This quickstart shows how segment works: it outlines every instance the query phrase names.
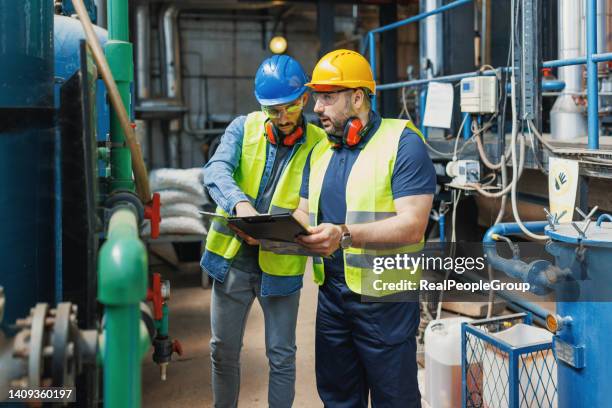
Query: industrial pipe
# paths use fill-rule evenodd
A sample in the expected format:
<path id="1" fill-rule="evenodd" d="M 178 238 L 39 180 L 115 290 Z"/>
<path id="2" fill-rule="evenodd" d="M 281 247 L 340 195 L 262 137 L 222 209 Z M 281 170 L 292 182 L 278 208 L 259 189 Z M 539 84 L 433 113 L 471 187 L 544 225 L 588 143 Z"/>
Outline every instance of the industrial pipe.
<path id="1" fill-rule="evenodd" d="M 593 56 L 597 51 L 597 0 L 587 0 L 587 79 L 587 92 L 588 104 L 587 108 L 588 118 L 588 149 L 599 149 L 599 142 L 598 91 L 598 74 L 597 61 L 593 60 Z"/>
<path id="2" fill-rule="evenodd" d="M 545 260 L 536 260 L 528 264 L 520 260 L 516 255 L 511 259 L 504 258 L 497 254 L 496 241 L 500 240 L 499 236 L 504 236 L 509 233 L 523 233 L 518 224 L 514 223 L 501 223 L 493 226 L 487 231 L 483 240 L 483 247 L 487 261 L 491 267 L 503 272 L 509 276 L 531 284 L 530 292 L 537 294 L 547 294 L 552 283 L 546 274 L 552 266 L 550 262 Z M 525 225 L 531 231 L 543 232 L 547 222 L 531 222 Z"/>
<path id="3" fill-rule="evenodd" d="M 541 87 L 542 91 L 547 92 L 556 92 L 564 90 L 565 86 L 565 82 L 561 80 L 544 80 L 546 81 L 541 81 Z M 506 91 L 508 94 L 508 96 L 510 96 L 511 88 L 510 84 L 506 84 Z"/>
<path id="4" fill-rule="evenodd" d="M 148 3 L 140 3 L 136 9 L 136 28 L 137 32 L 136 36 L 137 76 L 137 87 L 136 85 L 138 100 L 141 101 L 150 98 L 151 94 L 150 87 L 150 68 L 149 64 L 150 58 L 150 7 Z"/>
<path id="5" fill-rule="evenodd" d="M 110 101 L 118 120 L 123 135 L 111 131 L 111 137 L 117 136 L 112 142 L 121 144 L 126 141 L 129 151 L 121 154 L 112 162 L 115 164 L 114 169 L 120 173 L 118 178 L 131 179 L 131 171 L 133 170 L 138 195 L 144 203 L 151 202 L 151 196 L 147 172 L 140 147 L 130 120 L 124 101 L 129 101 L 129 82 L 122 98 L 110 68 L 98 40 L 82 0 L 72 0 L 84 30 L 87 42 L 90 48 L 108 91 Z M 109 43 L 119 34 L 128 38 L 128 28 L 126 23 L 124 28 L 117 28 L 112 19 L 118 13 L 112 6 L 116 1 L 110 0 L 109 5 Z M 127 53 L 117 50 L 117 57 L 128 58 L 128 64 L 132 57 L 131 53 Z M 131 156 L 131 166 L 129 173 L 124 170 L 122 164 L 130 161 Z M 121 72 L 128 77 L 132 74 L 128 69 Z M 127 62 L 125 61 L 117 61 L 118 66 Z M 130 182 L 121 187 L 129 187 Z M 127 23 L 127 16 L 124 17 Z"/>
<path id="6" fill-rule="evenodd" d="M 98 264 L 98 300 L 105 306 L 106 328 L 104 335 L 104 407 L 140 407 L 141 399 L 141 376 L 142 342 L 140 302 L 147 294 L 147 254 L 145 246 L 139 239 L 138 220 L 134 210 L 126 206 L 116 207 L 110 219 L 107 234 L 107 240 L 100 249 Z"/>

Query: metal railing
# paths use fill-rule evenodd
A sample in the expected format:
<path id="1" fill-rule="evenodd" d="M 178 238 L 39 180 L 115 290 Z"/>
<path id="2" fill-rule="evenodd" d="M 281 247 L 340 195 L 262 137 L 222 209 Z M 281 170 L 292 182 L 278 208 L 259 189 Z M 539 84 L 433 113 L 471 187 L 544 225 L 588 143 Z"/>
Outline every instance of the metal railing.
<path id="1" fill-rule="evenodd" d="M 604 53 L 596 53 L 597 47 L 597 0 L 587 0 L 586 26 L 587 44 L 587 56 L 579 58 L 545 61 L 540 63 L 542 68 L 551 68 L 575 65 L 587 65 L 587 87 L 588 113 L 588 149 L 599 149 L 598 89 L 597 64 L 601 62 L 612 61 L 612 52 Z M 383 26 L 370 30 L 366 35 L 367 40 L 365 44 L 369 50 L 369 59 L 374 77 L 376 82 L 376 34 L 395 29 L 447 11 L 474 1 L 472 0 L 458 0 L 444 6 Z M 511 67 L 500 67 L 495 70 L 481 71 L 450 75 L 432 78 L 398 82 L 377 85 L 376 89 L 381 91 L 405 87 L 421 86 L 433 81 L 440 82 L 454 82 L 466 78 L 481 75 L 494 75 L 497 70 L 509 71 Z M 372 107 L 375 111 L 377 105 L 375 97 L 372 102 Z M 363 49 L 364 54 L 368 49 Z"/>

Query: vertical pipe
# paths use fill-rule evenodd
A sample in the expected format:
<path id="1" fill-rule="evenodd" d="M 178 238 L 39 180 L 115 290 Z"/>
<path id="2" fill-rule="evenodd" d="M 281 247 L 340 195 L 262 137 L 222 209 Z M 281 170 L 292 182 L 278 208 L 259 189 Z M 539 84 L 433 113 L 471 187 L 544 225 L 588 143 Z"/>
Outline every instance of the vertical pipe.
<path id="1" fill-rule="evenodd" d="M 439 222 L 438 220 L 439 225 L 439 229 L 440 241 L 442 243 L 446 242 L 445 231 L 445 214 L 443 213 L 442 212 L 439 216 Z"/>
<path id="2" fill-rule="evenodd" d="M 554 139 L 569 140 L 587 135 L 586 109 L 576 102 L 575 94 L 583 92 L 583 65 L 578 65 L 561 67 L 558 70 L 558 78 L 566 84 L 562 94 L 558 96 L 551 110 L 551 135 Z M 558 47 L 558 59 L 574 59 L 584 56 L 583 44 L 585 23 L 582 17 L 584 10 L 584 2 L 572 0 L 559 0 L 558 5 L 557 29 Z"/>
<path id="3" fill-rule="evenodd" d="M 369 56 L 374 82 L 376 82 L 376 50 L 375 48 L 376 44 L 374 35 L 371 31 L 368 35 L 369 47 Z M 376 112 L 377 99 L 375 94 L 372 99 L 372 110 Z"/>
<path id="4" fill-rule="evenodd" d="M 488 62 L 486 58 L 487 42 L 487 0 L 482 0 L 481 23 L 481 39 L 480 46 L 481 50 L 480 52 L 481 62 L 481 66 Z"/>
<path id="5" fill-rule="evenodd" d="M 464 113 L 463 115 L 465 119 L 463 130 L 463 138 L 466 140 L 470 138 L 472 134 L 471 130 L 472 124 L 472 118 L 470 114 L 468 113 Z"/>
<path id="6" fill-rule="evenodd" d="M 106 241 L 100 249 L 98 260 L 98 301 L 105 306 L 106 324 L 104 331 L 104 406 L 108 408 L 141 407 L 141 369 L 140 302 L 147 294 L 147 255 L 145 246 L 138 237 L 137 218 L 135 212 L 123 206 L 114 210 L 109 222 Z"/>
<path id="7" fill-rule="evenodd" d="M 131 84 L 133 80 L 133 56 L 132 45 L 129 41 L 129 35 L 128 0 L 108 0 L 107 4 L 108 32 L 108 40 L 105 51 L 109 66 L 117 84 L 118 89 L 129 116 L 132 117 L 131 93 Z M 111 190 L 126 189 L 134 191 L 134 183 L 132 177 L 131 152 L 125 144 L 125 135 L 120 123 L 118 115 L 112 110 L 110 116 L 111 162 Z"/>
<path id="8" fill-rule="evenodd" d="M 421 132 L 426 139 L 428 135 L 428 128 L 424 126 L 424 120 L 426 103 L 427 93 L 427 88 L 423 88 L 420 93 L 419 103 L 420 115 L 420 128 Z"/>
<path id="9" fill-rule="evenodd" d="M 136 37 L 137 45 L 136 43 L 137 62 L 136 66 L 137 74 L 137 96 L 140 101 L 147 99 L 151 96 L 150 87 L 150 9 L 148 3 L 142 3 L 137 6 L 136 13 L 136 28 L 137 32 Z"/>
<path id="10" fill-rule="evenodd" d="M 598 88 L 597 63 L 593 61 L 592 55 L 597 52 L 597 0 L 587 0 L 587 83 L 588 115 L 588 149 L 599 149 L 599 129 L 598 106 Z"/>
<path id="11" fill-rule="evenodd" d="M 106 305 L 105 310 L 106 319 L 105 334 L 104 389 L 104 406 L 113 408 L 120 407 L 141 407 L 141 388 L 140 383 L 141 379 L 140 324 L 140 310 L 138 305 Z"/>

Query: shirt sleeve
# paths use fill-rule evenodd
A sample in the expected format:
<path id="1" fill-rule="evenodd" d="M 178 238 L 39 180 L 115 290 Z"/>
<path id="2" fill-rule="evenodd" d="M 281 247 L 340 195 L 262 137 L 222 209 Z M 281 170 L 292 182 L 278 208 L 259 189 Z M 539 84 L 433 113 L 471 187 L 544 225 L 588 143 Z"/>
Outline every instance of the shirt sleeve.
<path id="1" fill-rule="evenodd" d="M 300 197 L 306 199 L 308 199 L 309 180 L 310 170 L 310 162 L 312 151 L 311 151 L 308 156 L 305 163 L 302 175 L 302 182 L 300 190 Z"/>
<path id="2" fill-rule="evenodd" d="M 392 190 L 394 199 L 412 195 L 430 194 L 434 194 L 436 190 L 436 176 L 435 169 L 426 149 L 425 145 L 419 136 L 414 132 L 408 129 L 405 129 L 400 139 L 396 160 L 392 176 Z"/>
<path id="3" fill-rule="evenodd" d="M 230 214 L 234 214 L 234 210 L 237 203 L 241 201 L 249 201 L 248 197 L 235 182 L 233 175 L 240 162 L 246 116 L 239 116 L 231 122 L 224 132 L 219 145 L 213 156 L 204 167 L 204 184 L 213 200 L 225 211 Z"/>

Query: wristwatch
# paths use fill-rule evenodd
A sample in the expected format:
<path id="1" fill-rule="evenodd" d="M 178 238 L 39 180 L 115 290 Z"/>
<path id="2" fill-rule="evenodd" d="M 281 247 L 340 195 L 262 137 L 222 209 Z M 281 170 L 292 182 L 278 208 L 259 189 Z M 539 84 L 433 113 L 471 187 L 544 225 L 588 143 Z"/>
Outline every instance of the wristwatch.
<path id="1" fill-rule="evenodd" d="M 352 237 L 350 232 L 348 228 L 345 224 L 341 224 L 340 227 L 342 231 L 342 234 L 340 240 L 340 248 L 343 249 L 348 249 L 352 244 Z"/>

